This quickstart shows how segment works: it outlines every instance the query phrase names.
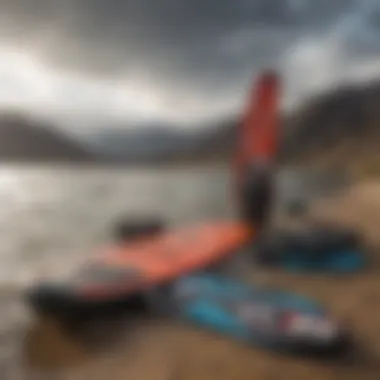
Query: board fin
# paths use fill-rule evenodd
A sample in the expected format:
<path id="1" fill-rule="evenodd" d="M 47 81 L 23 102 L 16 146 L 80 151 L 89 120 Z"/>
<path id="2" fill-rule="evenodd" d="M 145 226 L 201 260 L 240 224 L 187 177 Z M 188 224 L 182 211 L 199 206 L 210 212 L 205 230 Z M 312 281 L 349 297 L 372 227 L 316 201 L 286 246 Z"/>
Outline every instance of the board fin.
<path id="1" fill-rule="evenodd" d="M 260 74 L 251 89 L 246 110 L 238 129 L 235 157 L 235 179 L 237 183 L 239 204 L 243 218 L 257 227 L 262 224 L 270 212 L 272 201 L 273 182 L 275 161 L 278 153 L 279 133 L 279 106 L 281 86 L 280 78 L 275 70 L 267 69 Z"/>

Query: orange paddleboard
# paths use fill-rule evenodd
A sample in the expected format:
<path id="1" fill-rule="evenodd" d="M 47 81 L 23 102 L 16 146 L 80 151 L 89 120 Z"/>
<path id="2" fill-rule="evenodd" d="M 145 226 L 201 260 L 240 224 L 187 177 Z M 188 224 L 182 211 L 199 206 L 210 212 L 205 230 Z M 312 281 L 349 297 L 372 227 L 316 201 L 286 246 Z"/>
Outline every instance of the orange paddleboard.
<path id="1" fill-rule="evenodd" d="M 221 223 L 212 225 L 204 225 L 196 227 L 185 228 L 146 239 L 110 248 L 91 263 L 110 271 L 114 268 L 121 274 L 125 270 L 125 278 L 121 277 L 119 282 L 101 283 L 83 281 L 82 285 L 77 289 L 79 293 L 93 298 L 106 297 L 120 293 L 125 294 L 126 291 L 137 291 L 175 278 L 198 269 L 207 267 L 221 260 L 234 253 L 236 249 L 249 242 L 253 235 L 253 231 L 248 227 L 239 223 Z"/>
<path id="2" fill-rule="evenodd" d="M 68 278 L 57 281 L 40 282 L 26 292 L 27 301 L 36 312 L 64 317 L 71 315 L 78 315 L 94 306 L 103 307 L 113 303 L 118 303 L 140 295 L 145 291 L 170 282 L 183 275 L 209 267 L 234 254 L 241 247 L 250 241 L 253 235 L 253 230 L 241 223 L 232 223 L 228 222 L 180 229 L 144 239 L 129 242 L 106 249 L 88 263 L 82 266 Z"/>

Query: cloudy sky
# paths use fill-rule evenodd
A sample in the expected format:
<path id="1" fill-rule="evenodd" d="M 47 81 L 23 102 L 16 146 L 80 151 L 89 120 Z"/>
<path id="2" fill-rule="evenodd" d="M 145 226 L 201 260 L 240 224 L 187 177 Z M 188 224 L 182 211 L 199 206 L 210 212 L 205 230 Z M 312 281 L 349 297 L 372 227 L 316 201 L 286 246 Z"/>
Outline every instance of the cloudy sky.
<path id="1" fill-rule="evenodd" d="M 380 2 L 375 0 L 32 0 L 0 0 L 0 106 L 19 107 L 54 118 L 69 129 L 101 127 L 115 124 L 125 127 L 151 122 L 190 125 L 240 110 L 250 81 L 264 66 L 276 67 L 283 74 L 286 86 L 284 104 L 292 104 L 307 93 L 352 76 L 356 77 L 376 74 L 380 65 Z"/>

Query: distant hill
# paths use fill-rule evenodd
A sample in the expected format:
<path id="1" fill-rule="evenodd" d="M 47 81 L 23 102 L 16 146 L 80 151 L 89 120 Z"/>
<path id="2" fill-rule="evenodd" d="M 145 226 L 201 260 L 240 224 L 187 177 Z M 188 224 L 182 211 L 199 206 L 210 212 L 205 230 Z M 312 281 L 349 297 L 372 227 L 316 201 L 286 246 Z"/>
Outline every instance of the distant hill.
<path id="1" fill-rule="evenodd" d="M 347 84 L 313 98 L 300 107 L 291 115 L 287 115 L 286 122 L 286 134 L 283 146 L 283 158 L 284 162 L 313 165 L 341 170 L 346 170 L 355 174 L 380 174 L 380 79 L 365 83 Z"/>
<path id="2" fill-rule="evenodd" d="M 28 116 L 10 112 L 0 112 L 0 161 L 16 161 L 61 162 L 91 162 L 95 160 L 95 156 L 83 147 L 73 140 L 47 125 Z"/>

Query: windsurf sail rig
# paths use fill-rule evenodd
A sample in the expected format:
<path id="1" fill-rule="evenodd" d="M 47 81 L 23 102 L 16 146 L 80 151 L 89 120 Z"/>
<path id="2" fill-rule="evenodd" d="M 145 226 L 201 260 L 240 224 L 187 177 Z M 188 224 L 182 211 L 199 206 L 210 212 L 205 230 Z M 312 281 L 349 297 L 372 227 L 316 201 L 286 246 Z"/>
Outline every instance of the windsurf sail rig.
<path id="1" fill-rule="evenodd" d="M 256 226 L 263 223 L 268 214 L 272 202 L 273 180 L 276 159 L 278 151 L 280 127 L 279 112 L 279 106 L 281 87 L 280 77 L 274 70 L 268 69 L 261 73 L 251 89 L 246 110 L 238 129 L 234 169 L 240 210 L 243 218 Z"/>
<path id="2" fill-rule="evenodd" d="M 248 102 L 247 108 L 238 132 L 237 159 L 238 171 L 244 171 L 244 167 L 252 163 L 259 161 L 261 162 L 272 163 L 276 156 L 278 149 L 279 119 L 280 79 L 277 73 L 273 70 L 267 70 L 260 75 L 252 87 Z"/>

